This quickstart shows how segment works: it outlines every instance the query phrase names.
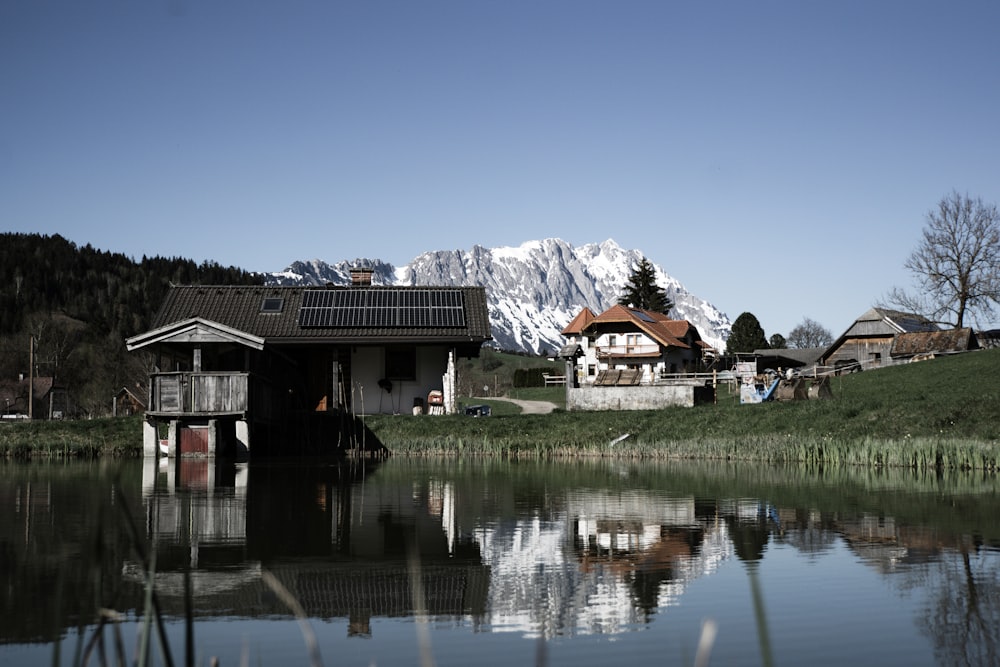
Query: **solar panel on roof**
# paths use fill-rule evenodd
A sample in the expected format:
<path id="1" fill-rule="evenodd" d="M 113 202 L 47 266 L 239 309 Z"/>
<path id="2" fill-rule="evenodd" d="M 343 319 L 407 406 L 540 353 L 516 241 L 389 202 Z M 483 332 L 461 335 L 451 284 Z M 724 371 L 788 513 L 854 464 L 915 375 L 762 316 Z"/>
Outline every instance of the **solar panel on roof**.
<path id="1" fill-rule="evenodd" d="M 632 310 L 631 313 L 641 320 L 647 322 L 652 323 L 656 321 L 646 313 L 642 311 L 638 310 Z"/>
<path id="2" fill-rule="evenodd" d="M 303 301 L 300 309 L 299 326 L 306 327 L 346 328 L 352 327 L 373 328 L 391 328 L 461 327 L 465 325 L 463 292 L 456 290 L 414 289 L 381 289 L 373 290 L 352 289 L 348 290 L 308 290 L 303 293 Z"/>

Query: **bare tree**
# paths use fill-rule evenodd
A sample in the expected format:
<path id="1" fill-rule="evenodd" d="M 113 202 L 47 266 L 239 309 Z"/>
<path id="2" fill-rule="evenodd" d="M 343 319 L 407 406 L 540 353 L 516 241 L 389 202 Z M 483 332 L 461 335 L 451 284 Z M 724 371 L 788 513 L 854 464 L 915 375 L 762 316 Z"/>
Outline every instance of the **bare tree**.
<path id="1" fill-rule="evenodd" d="M 830 331 L 817 322 L 807 317 L 803 321 L 790 331 L 787 338 L 788 347 L 803 349 L 829 346 L 833 341 L 833 337 Z"/>
<path id="2" fill-rule="evenodd" d="M 936 322 L 952 324 L 957 328 L 965 326 L 966 320 L 989 319 L 995 312 L 995 307 L 1000 301 L 1000 213 L 995 205 L 953 191 L 928 213 L 921 240 L 904 265 L 916 277 L 920 292 L 918 296 L 894 287 L 888 297 L 890 305 L 923 315 Z"/>

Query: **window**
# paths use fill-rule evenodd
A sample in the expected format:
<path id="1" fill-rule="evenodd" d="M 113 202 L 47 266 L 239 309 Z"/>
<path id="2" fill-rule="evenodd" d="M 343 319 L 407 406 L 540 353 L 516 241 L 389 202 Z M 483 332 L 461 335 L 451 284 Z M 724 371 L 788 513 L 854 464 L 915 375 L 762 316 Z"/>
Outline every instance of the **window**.
<path id="1" fill-rule="evenodd" d="M 402 347 L 385 348 L 385 378 L 393 380 L 416 380 L 416 349 L 412 346 L 404 346 Z"/>
<path id="2" fill-rule="evenodd" d="M 262 301 L 260 309 L 260 313 L 278 313 L 282 312 L 284 299 L 281 297 L 265 297 Z"/>

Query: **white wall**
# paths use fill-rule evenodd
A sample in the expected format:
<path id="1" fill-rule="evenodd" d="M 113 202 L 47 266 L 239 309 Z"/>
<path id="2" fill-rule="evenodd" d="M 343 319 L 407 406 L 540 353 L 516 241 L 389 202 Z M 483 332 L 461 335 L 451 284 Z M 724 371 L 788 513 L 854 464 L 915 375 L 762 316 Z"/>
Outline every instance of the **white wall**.
<path id="1" fill-rule="evenodd" d="M 430 390 L 443 390 L 442 377 L 447 370 L 448 346 L 416 347 L 416 378 L 412 380 L 392 380 L 392 392 L 385 392 L 377 383 L 385 374 L 383 347 L 359 347 L 352 353 L 351 364 L 353 395 L 351 399 L 355 412 L 362 414 L 412 414 L 414 399 L 420 397 L 426 414 L 427 410 L 426 400 Z"/>
<path id="2" fill-rule="evenodd" d="M 567 388 L 567 410 L 640 410 L 659 409 L 667 407 L 694 407 L 694 387 L 682 385 L 660 385 L 658 386 L 620 386 Z"/>

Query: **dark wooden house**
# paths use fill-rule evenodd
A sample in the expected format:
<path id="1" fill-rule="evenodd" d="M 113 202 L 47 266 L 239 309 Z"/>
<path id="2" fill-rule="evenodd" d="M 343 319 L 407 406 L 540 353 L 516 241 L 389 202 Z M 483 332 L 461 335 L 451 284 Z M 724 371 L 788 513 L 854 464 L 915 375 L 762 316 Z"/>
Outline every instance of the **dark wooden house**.
<path id="1" fill-rule="evenodd" d="M 3 419 L 21 419 L 30 417 L 34 419 L 62 419 L 69 416 L 69 402 L 68 393 L 65 388 L 56 382 L 54 378 L 46 376 L 36 377 L 30 379 L 22 376 L 16 380 L 0 381 L 0 407 Z"/>
<path id="2" fill-rule="evenodd" d="M 144 396 L 146 392 L 137 388 L 134 390 L 124 386 L 114 397 L 113 412 L 113 416 L 127 416 L 144 413 L 146 407 Z"/>
<path id="3" fill-rule="evenodd" d="M 455 412 L 456 358 L 477 356 L 483 343 L 491 339 L 485 291 L 482 287 L 373 287 L 363 274 L 350 286 L 301 287 L 267 286 L 175 286 L 170 289 L 150 331 L 126 340 L 128 350 L 153 353 L 155 370 L 149 378 L 144 443 L 147 455 L 155 455 L 164 439 L 168 453 L 213 455 L 227 450 L 248 451 L 252 440 L 266 439 L 270 450 L 281 438 L 287 439 L 309 416 L 375 413 L 408 413 L 421 411 L 430 396 L 441 412 Z"/>
<path id="4" fill-rule="evenodd" d="M 865 312 L 839 337 L 822 353 L 820 363 L 826 366 L 844 370 L 865 370 L 899 362 L 900 358 L 917 354 L 917 350 L 926 351 L 927 346 L 958 345 L 964 349 L 968 347 L 969 342 L 962 342 L 962 335 L 945 334 L 935 323 L 920 315 L 875 307 Z"/>

